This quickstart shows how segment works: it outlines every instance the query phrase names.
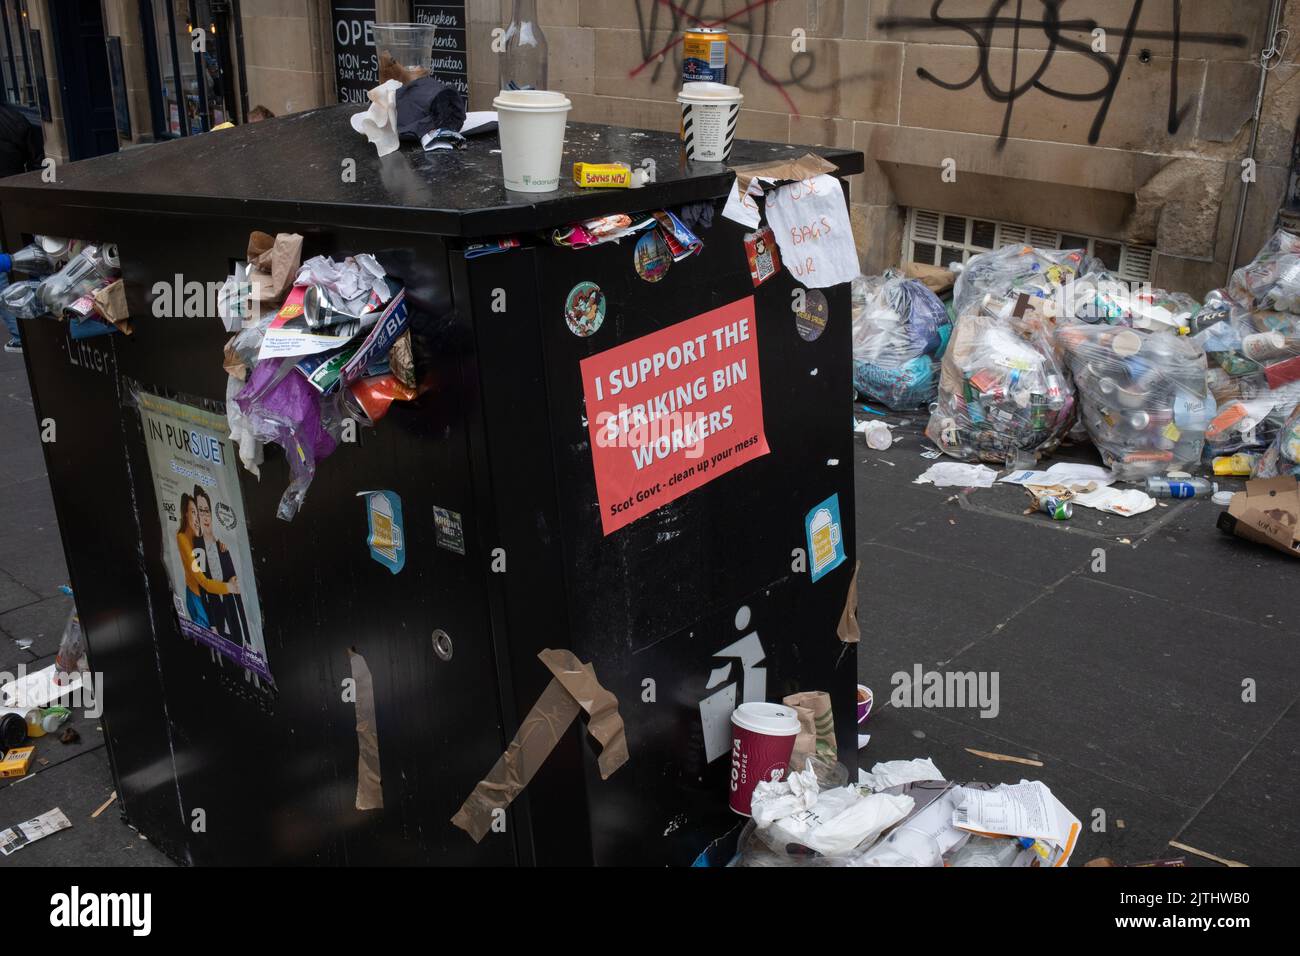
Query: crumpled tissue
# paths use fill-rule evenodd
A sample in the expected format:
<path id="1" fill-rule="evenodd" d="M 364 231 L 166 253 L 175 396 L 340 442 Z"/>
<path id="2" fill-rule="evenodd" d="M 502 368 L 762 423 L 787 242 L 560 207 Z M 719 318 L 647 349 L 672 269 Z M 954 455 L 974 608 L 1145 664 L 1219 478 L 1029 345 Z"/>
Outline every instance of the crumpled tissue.
<path id="1" fill-rule="evenodd" d="M 367 95 L 371 102 L 368 110 L 354 114 L 349 119 L 354 130 L 365 135 L 370 142 L 374 144 L 380 158 L 398 149 L 400 141 L 398 132 L 396 99 L 397 91 L 403 86 L 399 80 L 391 79 L 368 91 Z"/>

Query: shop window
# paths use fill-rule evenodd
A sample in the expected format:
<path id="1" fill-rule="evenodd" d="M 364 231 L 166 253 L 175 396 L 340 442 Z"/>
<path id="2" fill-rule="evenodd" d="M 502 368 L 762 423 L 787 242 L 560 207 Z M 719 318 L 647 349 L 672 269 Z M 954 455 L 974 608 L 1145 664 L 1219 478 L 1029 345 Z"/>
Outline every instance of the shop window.
<path id="1" fill-rule="evenodd" d="M 150 52 L 151 100 L 153 105 L 156 135 L 165 138 L 194 135 L 236 118 L 229 18 L 229 4 L 218 0 L 141 0 L 141 15 Z"/>
<path id="2" fill-rule="evenodd" d="M 25 0 L 0 0 L 0 12 L 3 18 L 3 29 L 0 38 L 0 64 L 5 102 L 17 107 L 36 111 L 40 105 L 37 99 L 36 84 L 31 53 L 32 43 Z"/>

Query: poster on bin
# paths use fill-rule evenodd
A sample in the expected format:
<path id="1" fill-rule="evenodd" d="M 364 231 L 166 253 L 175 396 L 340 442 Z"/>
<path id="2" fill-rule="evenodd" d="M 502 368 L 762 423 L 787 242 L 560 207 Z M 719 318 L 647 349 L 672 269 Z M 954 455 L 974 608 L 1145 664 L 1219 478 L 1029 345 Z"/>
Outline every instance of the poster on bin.
<path id="1" fill-rule="evenodd" d="M 137 395 L 162 537 L 161 549 L 182 636 L 213 651 L 271 687 L 275 687 L 267 662 L 244 508 L 238 480 L 238 463 L 225 416 L 141 391 Z"/>
<path id="2" fill-rule="evenodd" d="M 763 419 L 754 300 L 750 296 L 582 360 L 580 364 L 603 532 L 606 536 L 737 467 L 769 453 Z"/>

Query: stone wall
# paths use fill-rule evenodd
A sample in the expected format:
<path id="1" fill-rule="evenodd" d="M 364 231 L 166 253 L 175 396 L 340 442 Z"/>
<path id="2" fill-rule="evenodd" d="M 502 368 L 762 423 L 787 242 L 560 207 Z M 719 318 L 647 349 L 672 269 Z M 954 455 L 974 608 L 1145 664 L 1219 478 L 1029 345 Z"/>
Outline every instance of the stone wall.
<path id="1" fill-rule="evenodd" d="M 972 0 L 539 0 L 539 19 L 549 41 L 551 85 L 574 100 L 573 119 L 668 130 L 677 127 L 682 30 L 698 21 L 724 20 L 732 35 L 731 78 L 746 95 L 739 135 L 770 140 L 855 147 L 867 154 L 867 172 L 852 183 L 853 214 L 865 270 L 876 272 L 900 258 L 903 207 L 910 205 L 1156 245 L 1155 282 L 1199 294 L 1221 283 L 1226 273 L 1268 21 L 1270 0 L 1182 0 L 1175 41 L 1174 0 L 1023 0 L 1022 4 Z M 1284 23 L 1298 38 L 1270 75 L 1240 257 L 1248 260 L 1269 233 L 1286 185 L 1300 96 L 1295 53 L 1300 52 L 1300 0 L 1288 0 Z M 498 84 L 490 31 L 509 19 L 511 0 L 475 0 L 471 5 L 471 101 L 476 108 L 487 108 Z M 943 181 L 944 160 L 953 160 L 957 180 Z"/>

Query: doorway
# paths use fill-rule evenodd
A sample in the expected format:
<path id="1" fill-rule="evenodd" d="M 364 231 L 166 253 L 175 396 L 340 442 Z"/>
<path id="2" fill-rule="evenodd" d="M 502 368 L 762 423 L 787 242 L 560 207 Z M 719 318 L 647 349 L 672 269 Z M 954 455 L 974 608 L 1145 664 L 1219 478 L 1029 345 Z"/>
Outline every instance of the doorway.
<path id="1" fill-rule="evenodd" d="M 69 158 L 75 160 L 111 153 L 118 149 L 118 136 L 100 0 L 50 0 L 50 17 Z"/>

